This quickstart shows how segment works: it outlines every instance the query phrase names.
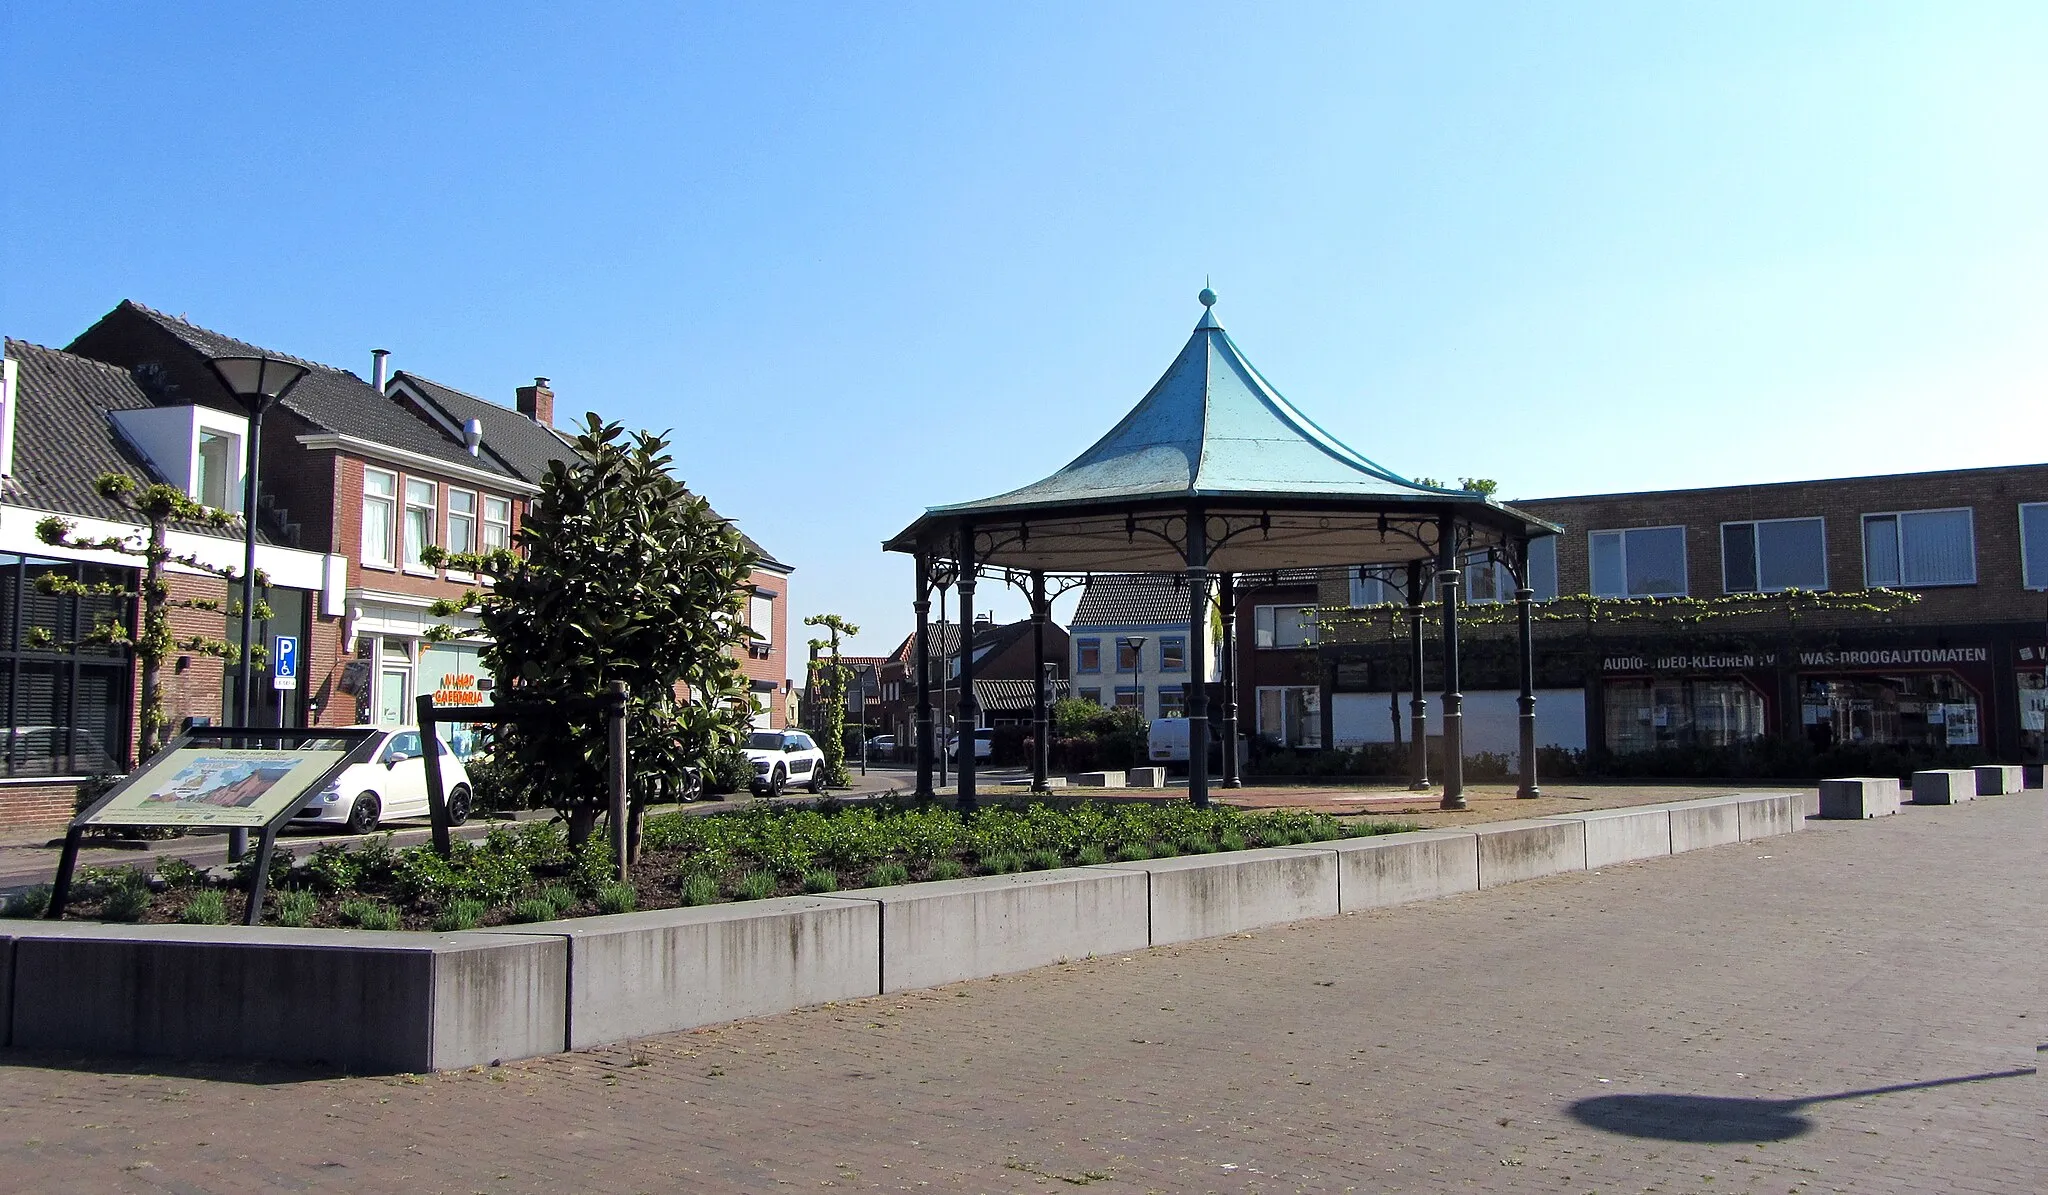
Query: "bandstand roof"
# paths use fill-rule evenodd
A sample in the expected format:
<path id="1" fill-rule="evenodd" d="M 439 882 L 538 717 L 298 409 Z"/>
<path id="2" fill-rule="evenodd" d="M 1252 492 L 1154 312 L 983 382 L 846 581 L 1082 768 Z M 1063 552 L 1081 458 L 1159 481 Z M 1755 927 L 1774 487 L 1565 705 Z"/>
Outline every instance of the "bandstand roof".
<path id="1" fill-rule="evenodd" d="M 980 501 L 934 507 L 883 546 L 893 551 L 950 553 L 962 525 L 973 526 L 978 564 L 1064 572 L 1164 572 L 1184 569 L 1187 514 L 1203 511 L 1211 570 L 1245 572 L 1304 566 L 1398 563 L 1434 557 L 1441 519 L 1452 516 L 1461 552 L 1554 534 L 1557 527 L 1474 492 L 1418 485 L 1338 441 L 1282 396 L 1244 356 L 1213 315 L 1214 293 L 1203 290 L 1203 315 L 1181 352 L 1142 400 L 1109 432 L 1068 465 L 1040 481 Z"/>

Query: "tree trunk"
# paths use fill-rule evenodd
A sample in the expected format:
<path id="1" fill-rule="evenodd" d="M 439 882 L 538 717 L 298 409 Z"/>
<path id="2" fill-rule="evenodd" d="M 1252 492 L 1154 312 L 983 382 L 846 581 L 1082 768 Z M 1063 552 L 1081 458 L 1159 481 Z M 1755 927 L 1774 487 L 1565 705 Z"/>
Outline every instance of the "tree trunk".
<path id="1" fill-rule="evenodd" d="M 641 856 L 641 844 L 646 802 L 641 787 L 636 785 L 630 790 L 626 834 L 627 863 L 631 866 L 637 866 Z"/>
<path id="2" fill-rule="evenodd" d="M 569 846 L 572 852 L 580 850 L 591 836 L 601 811 L 591 807 L 579 807 L 569 810 L 565 819 Z"/>

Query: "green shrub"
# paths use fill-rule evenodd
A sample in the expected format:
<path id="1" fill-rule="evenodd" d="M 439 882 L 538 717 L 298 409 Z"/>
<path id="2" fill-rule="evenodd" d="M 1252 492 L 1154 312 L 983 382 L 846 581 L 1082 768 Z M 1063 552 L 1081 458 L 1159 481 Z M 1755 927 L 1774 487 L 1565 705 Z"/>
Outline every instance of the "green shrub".
<path id="1" fill-rule="evenodd" d="M 1042 849 L 1030 853 L 1025 860 L 1026 866 L 1032 870 L 1048 870 L 1064 867 L 1066 861 L 1058 850 Z"/>
<path id="2" fill-rule="evenodd" d="M 476 929 L 489 908 L 483 901 L 466 898 L 458 898 L 450 903 L 434 920 L 431 927 L 438 932 L 456 932 Z"/>
<path id="3" fill-rule="evenodd" d="M 152 895 L 146 877 L 131 868 L 104 878 L 100 887 L 104 893 L 101 915 L 104 920 L 131 922 L 139 920 L 151 903 Z"/>
<path id="4" fill-rule="evenodd" d="M 1137 842 L 1123 844 L 1117 851 L 1115 857 L 1118 862 L 1141 861 L 1152 857 L 1152 852 L 1146 844 Z"/>
<path id="5" fill-rule="evenodd" d="M 0 915 L 9 918 L 41 918 L 47 913 L 51 900 L 52 890 L 49 885 L 34 885 L 10 894 L 0 908 Z"/>
<path id="6" fill-rule="evenodd" d="M 725 745 L 714 751 L 706 761 L 704 767 L 704 784 L 706 793 L 712 795 L 730 794 L 746 790 L 752 782 L 754 768 L 741 749 L 734 745 Z"/>
<path id="7" fill-rule="evenodd" d="M 802 878 L 802 888 L 805 893 L 814 894 L 830 893 L 839 889 L 838 875 L 830 870 L 819 869 L 806 872 Z"/>
<path id="8" fill-rule="evenodd" d="M 532 923 L 553 920 L 557 915 L 556 907 L 546 899 L 530 898 L 515 903 L 512 912 L 513 921 L 521 923 Z"/>
<path id="9" fill-rule="evenodd" d="M 1189 835 L 1178 840 L 1177 846 L 1181 854 L 1201 854 L 1210 853 L 1216 850 L 1215 842 L 1206 836 Z"/>
<path id="10" fill-rule="evenodd" d="M 399 915 L 397 909 L 380 902 L 357 898 L 343 903 L 337 911 L 337 916 L 344 924 L 367 930 L 395 930 L 399 928 Z"/>
<path id="11" fill-rule="evenodd" d="M 599 889 L 596 900 L 599 911 L 605 914 L 620 914 L 632 912 L 637 906 L 637 890 L 633 884 L 625 882 L 611 882 Z"/>
<path id="12" fill-rule="evenodd" d="M 1218 836 L 1218 848 L 1223 851 L 1241 851 L 1247 848 L 1246 840 L 1242 834 L 1234 830 L 1229 830 Z"/>
<path id="13" fill-rule="evenodd" d="M 901 863 L 892 862 L 879 865 L 868 874 L 866 885 L 872 887 L 884 887 L 900 885 L 909 882 L 909 869 Z"/>
<path id="14" fill-rule="evenodd" d="M 194 894 L 188 901 L 180 916 L 180 921 L 189 924 L 214 925 L 226 924 L 228 913 L 223 893 L 217 889 L 205 889 Z"/>
<path id="15" fill-rule="evenodd" d="M 1021 871 L 1024 867 L 1024 855 L 1013 851 L 996 851 L 982 856 L 980 860 L 981 870 L 989 874 L 1005 874 Z"/>
<path id="16" fill-rule="evenodd" d="M 717 902 L 720 895 L 717 883 L 711 876 L 702 873 L 698 873 L 690 876 L 683 886 L 682 893 L 682 903 L 686 906 L 699 906 Z"/>
<path id="17" fill-rule="evenodd" d="M 288 889 L 276 892 L 274 921 L 276 925 L 287 928 L 302 928 L 308 925 L 317 912 L 318 902 L 313 892 L 301 889 Z"/>
<path id="18" fill-rule="evenodd" d="M 553 884 L 544 888 L 539 895 L 539 899 L 549 904 L 558 916 L 576 907 L 580 902 L 580 898 L 575 889 L 563 884 Z"/>
<path id="19" fill-rule="evenodd" d="M 1170 840 L 1162 840 L 1149 844 L 1148 849 L 1152 858 L 1170 858 L 1178 856 L 1181 852 L 1178 844 Z"/>
<path id="20" fill-rule="evenodd" d="M 777 890 L 777 880 L 775 874 L 765 871 L 752 871 L 743 876 L 735 888 L 734 895 L 741 900 L 755 900 L 773 897 Z"/>
<path id="21" fill-rule="evenodd" d="M 319 847 L 310 858 L 307 866 L 303 871 L 305 878 L 326 892 L 337 893 L 353 889 L 361 878 L 360 857 L 343 844 L 331 843 Z"/>
<path id="22" fill-rule="evenodd" d="M 1108 857 L 1105 848 L 1099 843 L 1089 843 L 1079 848 L 1076 853 L 1076 863 L 1085 866 L 1091 866 L 1105 863 Z"/>
<path id="23" fill-rule="evenodd" d="M 156 861 L 156 874 L 169 888 L 202 887 L 206 882 L 204 870 L 180 858 L 160 855 Z"/>
<path id="24" fill-rule="evenodd" d="M 957 879 L 965 875 L 965 868 L 956 860 L 948 858 L 935 860 L 928 865 L 926 873 L 929 880 L 937 881 Z"/>

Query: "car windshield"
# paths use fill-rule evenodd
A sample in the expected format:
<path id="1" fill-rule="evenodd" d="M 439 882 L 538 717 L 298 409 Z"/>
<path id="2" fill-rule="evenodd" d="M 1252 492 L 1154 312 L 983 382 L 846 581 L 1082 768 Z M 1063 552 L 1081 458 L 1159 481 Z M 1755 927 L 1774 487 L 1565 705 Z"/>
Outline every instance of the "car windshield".
<path id="1" fill-rule="evenodd" d="M 780 751 L 783 745 L 783 738 L 780 733 L 770 732 L 757 732 L 750 735 L 749 744 L 749 749 Z"/>

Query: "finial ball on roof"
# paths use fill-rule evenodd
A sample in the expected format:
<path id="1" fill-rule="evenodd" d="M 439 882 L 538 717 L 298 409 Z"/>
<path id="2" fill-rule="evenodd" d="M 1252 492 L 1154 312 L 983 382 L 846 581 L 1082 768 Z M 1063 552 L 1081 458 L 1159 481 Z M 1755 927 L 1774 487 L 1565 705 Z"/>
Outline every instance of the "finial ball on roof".
<path id="1" fill-rule="evenodd" d="M 1198 294 L 1198 299 L 1204 307 L 1213 307 L 1217 300 L 1217 295 L 1213 290 L 1205 286 Z"/>

